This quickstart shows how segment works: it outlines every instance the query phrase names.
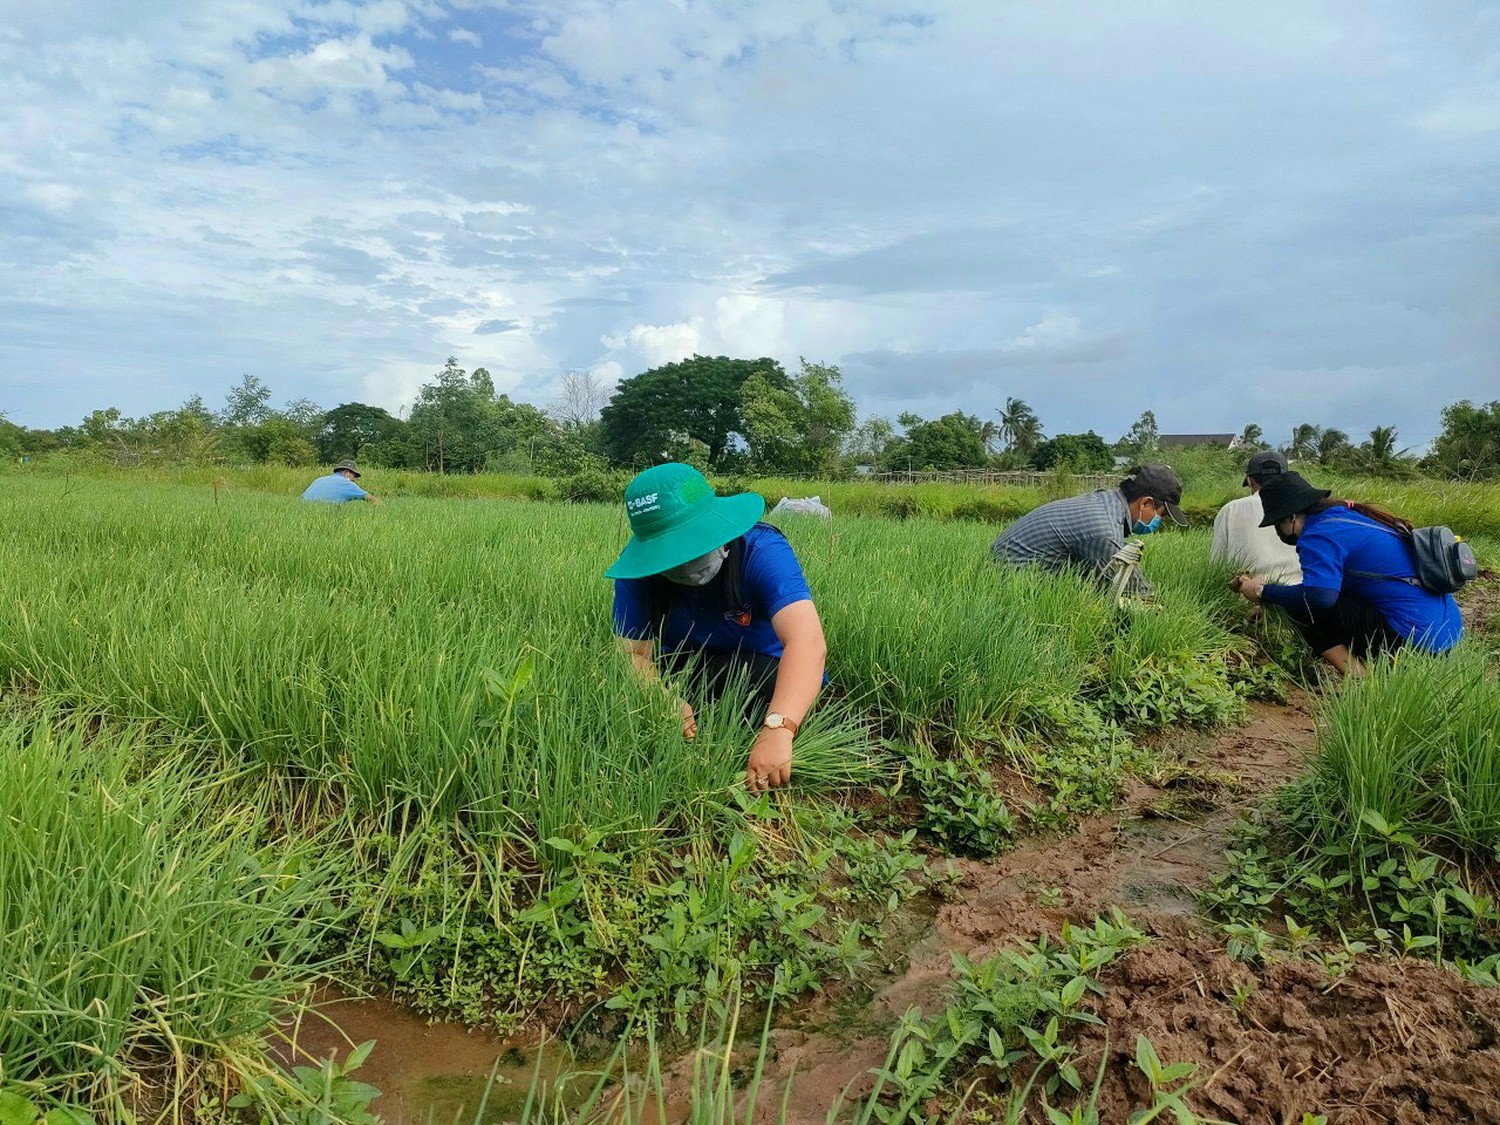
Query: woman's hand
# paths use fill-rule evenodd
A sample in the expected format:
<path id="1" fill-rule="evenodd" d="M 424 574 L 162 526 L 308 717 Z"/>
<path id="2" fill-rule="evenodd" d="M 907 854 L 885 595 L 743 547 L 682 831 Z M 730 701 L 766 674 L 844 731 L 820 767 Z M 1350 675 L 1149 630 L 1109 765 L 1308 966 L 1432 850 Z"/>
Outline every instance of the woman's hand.
<path id="1" fill-rule="evenodd" d="M 697 732 L 696 718 L 692 706 L 683 699 L 679 703 L 683 721 L 683 736 L 688 739 L 694 739 Z"/>
<path id="2" fill-rule="evenodd" d="M 1253 603 L 1260 603 L 1266 583 L 1262 580 L 1248 574 L 1236 576 L 1231 584 L 1232 588 L 1244 598 Z"/>
<path id="3" fill-rule="evenodd" d="M 787 728 L 762 728 L 758 734 L 750 752 L 745 779 L 747 788 L 754 793 L 788 784 L 791 778 L 793 733 Z"/>

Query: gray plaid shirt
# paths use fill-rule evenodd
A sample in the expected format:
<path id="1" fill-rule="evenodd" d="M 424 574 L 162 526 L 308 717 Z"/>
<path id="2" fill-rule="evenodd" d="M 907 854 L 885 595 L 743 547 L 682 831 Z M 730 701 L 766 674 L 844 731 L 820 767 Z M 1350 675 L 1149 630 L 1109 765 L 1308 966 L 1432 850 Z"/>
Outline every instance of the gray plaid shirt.
<path id="1" fill-rule="evenodd" d="M 1103 581 L 1114 555 L 1122 547 L 1131 525 L 1127 501 L 1118 488 L 1100 490 L 1044 504 L 1011 523 L 991 546 L 996 561 L 1018 565 L 1037 565 L 1054 569 L 1075 567 Z M 1137 571 L 1128 587 L 1129 593 L 1150 597 L 1151 587 Z"/>

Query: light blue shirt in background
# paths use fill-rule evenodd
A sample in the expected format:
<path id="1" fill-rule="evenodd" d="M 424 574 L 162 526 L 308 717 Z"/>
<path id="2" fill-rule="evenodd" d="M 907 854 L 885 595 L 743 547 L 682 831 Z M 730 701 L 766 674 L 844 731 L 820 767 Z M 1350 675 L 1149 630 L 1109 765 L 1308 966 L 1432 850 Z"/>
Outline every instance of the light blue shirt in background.
<path id="1" fill-rule="evenodd" d="M 339 503 L 366 499 L 368 494 L 353 481 L 336 472 L 314 480 L 302 494 L 301 500 Z"/>

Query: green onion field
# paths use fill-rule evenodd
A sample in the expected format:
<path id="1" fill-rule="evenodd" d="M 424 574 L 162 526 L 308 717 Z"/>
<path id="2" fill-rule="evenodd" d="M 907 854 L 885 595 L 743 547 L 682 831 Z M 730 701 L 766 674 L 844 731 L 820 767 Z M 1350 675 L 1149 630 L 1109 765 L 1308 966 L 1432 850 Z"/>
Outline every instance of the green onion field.
<path id="1" fill-rule="evenodd" d="M 1240 839 L 1204 898 L 1202 926 L 1267 958 L 1308 926 L 1305 945 L 1361 939 L 1365 958 L 1410 956 L 1478 991 L 1499 972 L 1500 914 L 1493 897 L 1500 846 L 1500 692 L 1493 637 L 1478 629 L 1451 658 L 1404 657 L 1341 689 L 1322 683 L 1277 622 L 1249 623 L 1199 528 L 1150 538 L 1143 568 L 1159 589 L 1156 604 L 1119 611 L 1082 579 L 996 570 L 987 551 L 998 526 L 962 499 L 898 513 L 853 485 L 822 489 L 837 516 L 785 522 L 816 596 L 829 642 L 829 688 L 798 740 L 791 789 L 754 798 L 739 784 L 750 737 L 731 699 L 701 717 L 697 738 L 685 740 L 669 694 L 638 684 L 612 643 L 605 567 L 628 533 L 618 506 L 550 501 L 544 491 L 448 498 L 394 490 L 383 507 L 306 505 L 270 470 L 240 476 L 4 475 L 0 503 L 0 1121 L 363 1121 L 371 1112 L 355 1059 L 298 1060 L 290 1028 L 328 982 L 493 1034 L 569 1033 L 609 1061 L 592 1099 L 562 1111 L 539 1089 L 525 1115 L 657 1120 L 674 1053 L 732 1032 L 765 1057 L 764 1022 L 902 957 L 897 922 L 952 893 L 954 874 L 1029 841 L 1066 841 L 1081 821 L 1117 811 L 1130 788 L 1180 764 L 1175 746 L 1234 730 L 1265 699 L 1310 698 L 1319 720 L 1313 756 Z M 1108 963 L 1147 940 L 1124 901 L 1115 921 L 1076 918 L 1065 940 L 998 966 L 963 968 L 948 1023 L 891 1025 L 887 1076 L 831 1111 L 846 1120 L 1048 1120 L 1040 1104 L 1086 1106 L 1095 1075 L 1061 1046 Z M 1401 485 L 1402 496 L 1361 495 L 1478 532 L 1482 556 L 1500 533 L 1500 487 Z M 683 1083 L 693 1121 L 742 1119 L 747 1076 L 724 1067 Z M 1141 1108 L 1195 1105 L 1187 1072 L 1151 1073 L 1128 1041 Z M 1001 986 L 1029 999 L 988 1039 Z M 788 1116 L 779 1095 L 761 1097 L 762 1112 Z"/>

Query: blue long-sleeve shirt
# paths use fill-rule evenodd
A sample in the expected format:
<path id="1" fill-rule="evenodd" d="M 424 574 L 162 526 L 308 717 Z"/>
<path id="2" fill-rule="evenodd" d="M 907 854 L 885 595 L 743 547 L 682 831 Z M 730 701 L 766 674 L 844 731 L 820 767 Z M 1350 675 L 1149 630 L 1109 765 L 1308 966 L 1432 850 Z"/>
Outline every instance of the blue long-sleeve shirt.
<path id="1" fill-rule="evenodd" d="M 301 499 L 308 501 L 317 501 L 338 503 L 365 499 L 369 494 L 351 480 L 336 472 L 314 480 L 303 493 Z"/>
<path id="2" fill-rule="evenodd" d="M 1315 612 L 1329 610 L 1345 592 L 1373 604 L 1393 630 L 1421 649 L 1434 653 L 1449 650 L 1461 638 L 1463 621 L 1452 594 L 1438 594 L 1401 579 L 1415 578 L 1416 570 L 1408 537 L 1352 509 L 1334 508 L 1310 514 L 1296 547 L 1304 578 L 1300 585 L 1266 585 L 1261 594 L 1263 602 L 1287 609 L 1308 608 Z"/>

